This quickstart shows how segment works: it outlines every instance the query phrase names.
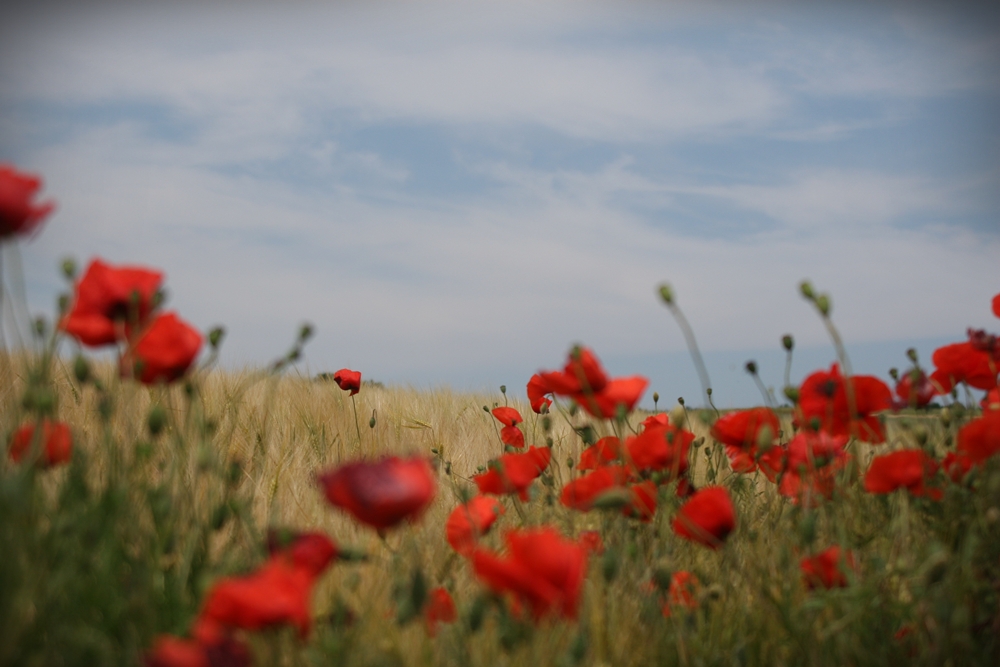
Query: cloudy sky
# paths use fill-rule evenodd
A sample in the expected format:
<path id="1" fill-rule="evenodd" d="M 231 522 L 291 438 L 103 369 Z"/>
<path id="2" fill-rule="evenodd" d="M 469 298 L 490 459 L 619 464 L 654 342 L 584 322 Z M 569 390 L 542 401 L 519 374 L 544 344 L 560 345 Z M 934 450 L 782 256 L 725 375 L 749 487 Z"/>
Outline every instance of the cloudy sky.
<path id="1" fill-rule="evenodd" d="M 65 256 L 163 268 L 172 307 L 199 328 L 225 324 L 224 364 L 263 364 L 285 351 L 301 321 L 317 326 L 301 369 L 313 373 L 347 366 L 381 382 L 474 389 L 506 385 L 520 392 L 533 371 L 560 366 L 574 341 L 591 346 L 613 374 L 646 374 L 661 396 L 697 398 L 701 391 L 679 329 L 655 295 L 658 283 L 670 281 L 706 355 L 719 406 L 739 406 L 761 400 L 742 363 L 756 358 L 765 383 L 781 388 L 781 335 L 792 332 L 799 343 L 795 379 L 835 359 L 824 328 L 796 288 L 804 277 L 833 296 L 834 312 L 858 371 L 881 375 L 905 362 L 905 347 L 916 346 L 927 361 L 935 346 L 961 339 L 967 326 L 998 328 L 988 303 L 1000 286 L 1000 14 L 969 5 L 946 9 L 902 3 L 766 3 L 504 2 L 425 3 L 184 3 L 49 5 L 0 10 L 0 159 L 41 174 L 60 207 L 39 236 L 22 246 L 32 309 L 47 313 L 62 286 L 56 267 Z"/>

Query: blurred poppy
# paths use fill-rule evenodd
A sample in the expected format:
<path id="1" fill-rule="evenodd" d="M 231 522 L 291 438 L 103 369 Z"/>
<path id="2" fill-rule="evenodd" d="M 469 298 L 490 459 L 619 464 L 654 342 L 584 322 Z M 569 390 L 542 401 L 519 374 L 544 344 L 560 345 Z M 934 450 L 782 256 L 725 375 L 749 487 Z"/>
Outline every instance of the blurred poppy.
<path id="1" fill-rule="evenodd" d="M 620 408 L 628 412 L 633 409 L 648 385 L 648 380 L 640 376 L 612 379 L 608 378 L 595 355 L 587 348 L 576 346 L 570 353 L 567 363 L 562 371 L 550 371 L 537 374 L 539 378 L 538 384 L 549 393 L 570 397 L 592 416 L 609 419 L 617 416 Z"/>
<path id="2" fill-rule="evenodd" d="M 17 171 L 12 165 L 0 164 L 0 241 L 18 235 L 29 235 L 55 207 L 54 202 L 35 203 L 34 199 L 42 184 L 41 179 L 35 175 Z"/>
<path id="3" fill-rule="evenodd" d="M 434 473 L 427 459 L 418 456 L 408 459 L 389 457 L 373 462 L 363 461 L 347 464 L 328 472 L 319 474 L 317 478 L 329 503 L 345 510 L 358 520 L 378 530 L 383 530 L 394 526 L 405 520 L 414 520 L 420 517 L 433 499 L 436 491 Z"/>
<path id="4" fill-rule="evenodd" d="M 134 345 L 126 354 L 123 369 L 130 361 L 133 374 L 144 384 L 169 383 L 183 376 L 194 362 L 202 343 L 202 336 L 198 331 L 179 318 L 172 311 L 157 316 L 152 322 L 139 336 Z"/>
<path id="5" fill-rule="evenodd" d="M 999 293 L 993 297 L 992 302 L 992 311 L 995 316 L 1000 317 L 1000 293 Z"/>
<path id="6" fill-rule="evenodd" d="M 802 427 L 812 430 L 821 430 L 832 436 L 848 435 L 869 443 L 885 443 L 884 429 L 874 413 L 888 409 L 892 406 L 891 392 L 887 385 L 877 378 L 870 376 L 851 376 L 850 383 L 852 388 L 855 414 L 851 416 L 845 382 L 838 365 L 834 362 L 829 372 L 819 371 L 807 377 L 800 388 L 797 409 L 797 418 Z"/>
<path id="7" fill-rule="evenodd" d="M 163 273 L 140 267 L 124 266 L 115 268 L 99 259 L 94 259 L 76 285 L 74 298 L 69 311 L 60 322 L 59 327 L 85 345 L 93 347 L 113 344 L 131 334 L 134 327 L 142 328 L 154 307 L 154 298 L 160 287 L 163 277 Z"/>
<path id="8" fill-rule="evenodd" d="M 778 484 L 779 493 L 797 503 L 804 501 L 806 506 L 812 506 L 821 498 L 831 498 L 835 485 L 837 472 L 844 468 L 849 460 L 845 447 L 849 439 L 847 435 L 833 436 L 825 432 L 800 431 L 788 444 L 784 451 L 783 468 Z"/>
<path id="9" fill-rule="evenodd" d="M 629 477 L 628 473 L 624 466 L 603 466 L 566 484 L 563 488 L 560 495 L 560 501 L 564 506 L 574 509 L 585 511 L 592 509 L 594 503 L 601 495 L 613 490 L 622 490 Z"/>
<path id="10" fill-rule="evenodd" d="M 72 457 L 72 436 L 68 425 L 62 422 L 43 419 L 42 424 L 40 449 L 39 466 L 45 468 L 56 466 L 70 461 Z M 35 436 L 36 423 L 26 423 L 18 428 L 10 437 L 8 453 L 12 461 L 19 462 L 29 453 Z"/>
<path id="11" fill-rule="evenodd" d="M 900 407 L 925 408 L 937 394 L 936 388 L 922 369 L 914 367 L 903 374 L 895 386 L 895 392 L 901 402 Z"/>
<path id="12" fill-rule="evenodd" d="M 442 623 L 453 623 L 457 618 L 456 606 L 453 599 L 449 592 L 444 587 L 438 587 L 429 591 L 423 614 L 428 635 L 432 637 L 436 636 L 438 626 Z"/>
<path id="13" fill-rule="evenodd" d="M 700 588 L 700 583 L 696 575 L 688 571 L 683 570 L 672 573 L 667 594 L 667 599 L 662 608 L 663 617 L 669 617 L 673 610 L 681 609 L 690 611 L 698 607 L 697 595 Z"/>
<path id="14" fill-rule="evenodd" d="M 780 431 L 780 423 L 776 414 L 768 408 L 759 407 L 748 410 L 744 410 L 727 413 L 718 419 L 711 428 L 711 436 L 724 445 L 734 471 L 740 473 L 750 473 L 759 469 L 756 461 L 760 448 L 760 440 L 766 437 L 768 450 Z"/>
<path id="15" fill-rule="evenodd" d="M 903 487 L 915 496 L 927 496 L 938 501 L 943 495 L 940 489 L 926 487 L 925 482 L 937 472 L 939 466 L 936 460 L 930 457 L 922 450 L 901 450 L 873 458 L 864 478 L 864 487 L 869 493 L 886 494 Z"/>
<path id="16" fill-rule="evenodd" d="M 500 433 L 501 441 L 505 444 L 517 448 L 523 448 L 525 443 L 523 434 L 521 430 L 517 428 L 518 424 L 523 423 L 520 413 L 516 409 L 509 407 L 497 407 L 492 410 L 493 416 L 504 425 Z"/>
<path id="17" fill-rule="evenodd" d="M 504 513 L 503 505 L 495 498 L 479 495 L 453 509 L 446 522 L 445 527 L 446 539 L 453 549 L 461 555 L 468 556 L 474 548 L 480 537 L 486 534 L 500 515 Z"/>
<path id="18" fill-rule="evenodd" d="M 632 497 L 631 502 L 624 506 L 622 511 L 627 516 L 635 518 L 645 522 L 650 521 L 654 515 L 658 504 L 658 487 L 651 481 L 647 480 L 636 484 L 630 485 L 628 489 Z"/>
<path id="19" fill-rule="evenodd" d="M 252 663 L 249 650 L 244 643 L 232 637 L 226 636 L 210 643 L 189 640 L 167 635 L 162 635 L 155 640 L 151 650 L 144 656 L 143 667 L 250 667 Z"/>
<path id="20" fill-rule="evenodd" d="M 981 405 L 984 410 L 1000 410 L 1000 388 L 994 388 L 988 392 L 981 401 Z"/>
<path id="21" fill-rule="evenodd" d="M 477 577 L 496 593 L 509 592 L 530 608 L 536 620 L 549 613 L 555 613 L 574 620 L 578 612 L 580 596 L 586 572 L 588 550 L 581 543 L 563 538 L 553 527 L 510 531 L 504 536 L 509 552 L 503 557 L 480 548 L 473 552 L 473 566 Z"/>
<path id="22" fill-rule="evenodd" d="M 547 447 L 536 447 L 532 446 L 525 453 L 505 454 L 490 462 L 488 471 L 471 477 L 481 493 L 499 495 L 517 493 L 522 500 L 528 500 L 527 487 L 548 467 L 551 457 L 551 450 Z"/>
<path id="23" fill-rule="evenodd" d="M 1000 411 L 991 410 L 984 413 L 984 415 L 968 423 L 960 429 L 957 437 L 956 454 L 966 457 L 970 466 L 975 466 L 1000 452 Z"/>
<path id="24" fill-rule="evenodd" d="M 582 451 L 577 469 L 582 471 L 593 470 L 602 465 L 620 460 L 621 454 L 621 447 L 620 440 L 614 436 L 607 436 L 600 439 L 595 443 Z"/>
<path id="25" fill-rule="evenodd" d="M 683 538 L 697 542 L 713 549 L 718 549 L 735 527 L 735 513 L 729 493 L 725 488 L 718 486 L 709 486 L 695 492 L 680 508 L 673 522 L 674 532 Z"/>
<path id="26" fill-rule="evenodd" d="M 361 373 L 357 371 L 353 371 L 345 368 L 339 370 L 334 373 L 333 378 L 338 387 L 345 391 L 349 391 L 351 396 L 355 395 L 359 392 L 361 385 Z"/>
<path id="27" fill-rule="evenodd" d="M 588 553 L 595 554 L 603 554 L 605 549 L 600 532 L 593 530 L 587 530 L 580 533 L 578 537 L 578 542 Z"/>
<path id="28" fill-rule="evenodd" d="M 809 589 L 813 589 L 821 587 L 828 589 L 847 586 L 848 582 L 844 566 L 854 569 L 856 565 L 853 553 L 849 551 L 843 552 L 839 545 L 834 545 L 811 557 L 803 558 L 800 562 L 800 567 L 806 584 Z"/>
<path id="29" fill-rule="evenodd" d="M 631 462 L 638 471 L 651 471 L 668 472 L 671 480 L 682 476 L 689 469 L 689 448 L 694 439 L 694 434 L 673 424 L 665 426 L 657 421 L 649 423 L 638 435 L 629 437 L 626 441 L 625 446 Z"/>
<path id="30" fill-rule="evenodd" d="M 938 386 L 940 394 L 946 394 L 952 391 L 956 385 L 963 382 L 974 388 L 989 390 L 997 387 L 997 366 L 986 351 L 975 347 L 971 341 L 943 346 L 935 350 L 932 356 L 932 360 L 936 368 L 929 379 Z"/>
<path id="31" fill-rule="evenodd" d="M 529 380 L 527 384 L 527 394 L 532 410 L 536 413 L 540 414 L 552 404 L 552 400 L 546 397 L 546 394 L 552 393 L 546 382 L 539 374 L 534 374 Z"/>

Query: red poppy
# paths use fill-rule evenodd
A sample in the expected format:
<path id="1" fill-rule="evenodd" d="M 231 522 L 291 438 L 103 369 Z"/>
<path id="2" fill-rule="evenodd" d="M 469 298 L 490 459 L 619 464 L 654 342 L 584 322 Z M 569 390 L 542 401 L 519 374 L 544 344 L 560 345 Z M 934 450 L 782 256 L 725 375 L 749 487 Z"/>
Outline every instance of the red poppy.
<path id="1" fill-rule="evenodd" d="M 538 374 L 534 374 L 529 380 L 527 384 L 527 395 L 533 411 L 537 414 L 539 414 L 548 409 L 552 404 L 552 400 L 546 397 L 546 394 L 552 393 L 552 391 L 542 377 Z"/>
<path id="2" fill-rule="evenodd" d="M 748 410 L 731 412 L 719 418 L 711 428 L 711 436 L 724 445 L 734 471 L 740 473 L 750 473 L 758 469 L 757 460 L 761 437 L 768 437 L 768 445 L 772 445 L 780 428 L 780 422 L 776 414 L 768 408 L 759 407 Z"/>
<path id="3" fill-rule="evenodd" d="M 931 375 L 931 381 L 937 385 L 940 393 L 945 394 L 951 391 L 958 384 L 963 382 L 974 388 L 989 390 L 997 387 L 997 366 L 987 351 L 978 348 L 970 341 L 947 345 L 937 349 L 931 357 L 936 369 Z"/>
<path id="4" fill-rule="evenodd" d="M 622 455 L 620 440 L 614 436 L 607 436 L 600 439 L 595 443 L 582 451 L 577 469 L 582 471 L 593 470 L 605 464 L 615 462 L 620 460 Z"/>
<path id="5" fill-rule="evenodd" d="M 658 487 L 651 481 L 647 480 L 627 487 L 633 496 L 631 502 L 624 507 L 622 511 L 627 516 L 633 517 L 645 522 L 650 521 L 654 515 L 658 504 Z"/>
<path id="6" fill-rule="evenodd" d="M 848 581 L 844 566 L 855 569 L 856 565 L 853 553 L 849 551 L 843 552 L 839 545 L 834 545 L 811 557 L 803 558 L 800 562 L 800 567 L 806 584 L 809 589 L 824 588 L 847 587 Z"/>
<path id="7" fill-rule="evenodd" d="M 316 532 L 287 532 L 281 534 L 269 529 L 267 546 L 270 558 L 287 558 L 295 568 L 299 568 L 318 576 L 324 571 L 331 561 L 337 558 L 339 552 L 337 547 L 326 535 Z"/>
<path id="8" fill-rule="evenodd" d="M 473 553 L 473 566 L 476 574 L 489 588 L 498 593 L 510 592 L 530 608 L 536 620 L 549 613 L 557 613 L 569 619 L 576 619 L 589 551 L 582 544 L 562 537 L 553 527 L 508 532 L 505 537 L 509 552 L 506 558 L 480 548 Z"/>
<path id="9" fill-rule="evenodd" d="M 697 595 L 700 588 L 700 583 L 696 575 L 688 571 L 681 570 L 672 574 L 667 594 L 667 599 L 662 608 L 663 617 L 669 617 L 673 610 L 681 609 L 690 611 L 698 607 Z"/>
<path id="10" fill-rule="evenodd" d="M 961 428 L 958 434 L 956 452 L 966 457 L 971 466 L 977 465 L 1000 452 L 1000 411 L 992 410 L 987 412 L 982 416 L 970 422 Z"/>
<path id="11" fill-rule="evenodd" d="M 625 447 L 632 463 L 638 471 L 669 471 L 671 480 L 684 475 L 689 467 L 689 448 L 694 439 L 694 434 L 675 425 L 663 426 L 659 421 L 652 421 L 641 433 L 626 440 Z"/>
<path id="12" fill-rule="evenodd" d="M 127 335 L 133 323 L 142 326 L 152 311 L 154 296 L 159 289 L 163 278 L 163 273 L 140 267 L 113 267 L 98 259 L 94 259 L 76 285 L 74 300 L 70 310 L 60 323 L 60 328 L 83 344 L 92 347 L 113 344 Z"/>
<path id="13" fill-rule="evenodd" d="M 836 480 L 836 473 L 848 463 L 849 456 L 844 449 L 849 439 L 847 435 L 832 436 L 825 432 L 802 431 L 793 438 L 784 451 L 783 467 L 778 489 L 780 494 L 790 498 L 796 503 L 804 500 L 807 506 L 813 505 L 820 497 L 827 498 L 832 496 Z"/>
<path id="14" fill-rule="evenodd" d="M 144 384 L 169 383 L 183 376 L 194 362 L 202 343 L 202 336 L 198 331 L 179 318 L 172 311 L 157 316 L 141 334 L 125 358 L 131 362 L 134 375 Z"/>
<path id="15" fill-rule="evenodd" d="M 983 410 L 1000 410 L 1000 388 L 994 388 L 987 393 L 982 400 L 981 403 Z"/>
<path id="16" fill-rule="evenodd" d="M 674 532 L 681 537 L 697 542 L 713 549 L 718 549 L 735 527 L 735 513 L 729 493 L 723 486 L 709 486 L 695 492 L 681 507 L 673 523 Z"/>
<path id="17" fill-rule="evenodd" d="M 491 410 L 494 417 L 503 424 L 500 434 L 501 441 L 506 444 L 516 448 L 523 448 L 525 443 L 523 433 L 516 426 L 524 421 L 516 409 L 509 407 L 498 407 Z"/>
<path id="18" fill-rule="evenodd" d="M 434 473 L 427 459 L 418 456 L 408 459 L 389 457 L 373 462 L 363 461 L 347 464 L 328 472 L 320 474 L 317 479 L 330 503 L 345 510 L 359 521 L 379 530 L 390 528 L 405 520 L 414 520 L 420 517 L 433 499 L 436 491 Z"/>
<path id="19" fill-rule="evenodd" d="M 864 487 L 869 493 L 886 494 L 900 488 L 907 488 L 913 496 L 927 496 L 938 501 L 942 496 L 940 489 L 925 487 L 926 480 L 937 472 L 939 464 L 922 450 L 901 450 L 873 458 L 864 479 Z"/>
<path id="20" fill-rule="evenodd" d="M 249 649 L 240 641 L 231 637 L 223 637 L 212 643 L 204 643 L 166 635 L 162 635 L 155 640 L 152 649 L 144 656 L 143 667 L 250 667 L 252 663 Z"/>
<path id="21" fill-rule="evenodd" d="M 913 368 L 902 375 L 896 384 L 895 391 L 901 402 L 900 407 L 925 408 L 936 395 L 937 391 L 934 385 L 921 368 Z"/>
<path id="22" fill-rule="evenodd" d="M 517 493 L 522 500 L 528 500 L 527 487 L 548 467 L 551 457 L 551 450 L 547 447 L 536 447 L 532 446 L 525 453 L 505 454 L 490 462 L 488 471 L 472 477 L 472 481 L 476 483 L 481 493 L 499 495 Z"/>
<path id="23" fill-rule="evenodd" d="M 448 542 L 456 552 L 464 556 L 470 555 L 479 538 L 487 533 L 499 516 L 504 513 L 503 505 L 495 498 L 479 495 L 455 508 L 449 516 L 445 525 L 446 538 Z"/>
<path id="24" fill-rule="evenodd" d="M 47 468 L 59 465 L 70 461 L 72 456 L 72 436 L 68 425 L 62 422 L 46 419 L 42 421 L 41 448 L 39 463 L 40 467 Z M 10 437 L 8 454 L 12 461 L 19 462 L 29 453 L 35 434 L 35 423 L 27 423 L 18 428 Z"/>
<path id="25" fill-rule="evenodd" d="M 562 371 L 543 372 L 539 374 L 539 386 L 549 393 L 570 397 L 592 416 L 609 419 L 616 417 L 620 408 L 631 412 L 648 385 L 648 380 L 640 375 L 626 378 L 609 379 L 595 355 L 587 348 L 575 347 L 570 353 L 567 363 Z"/>
<path id="26" fill-rule="evenodd" d="M 335 372 L 333 376 L 333 380 L 342 390 L 350 392 L 350 397 L 355 395 L 359 392 L 361 385 L 361 373 L 344 368 Z"/>
<path id="27" fill-rule="evenodd" d="M 992 311 L 995 316 L 1000 317 L 1000 293 L 999 293 L 993 297 L 992 302 Z"/>
<path id="28" fill-rule="evenodd" d="M 580 533 L 578 537 L 578 543 L 586 549 L 588 553 L 597 554 L 603 554 L 605 549 L 601 535 L 597 530 L 588 530 Z"/>
<path id="29" fill-rule="evenodd" d="M 845 383 L 838 364 L 834 363 L 829 372 L 819 371 L 812 374 L 805 379 L 799 391 L 798 420 L 801 425 L 812 430 L 821 430 L 833 436 L 849 435 L 870 443 L 885 443 L 884 429 L 874 413 L 888 409 L 892 406 L 891 392 L 887 385 L 877 378 L 870 376 L 854 376 L 850 378 L 853 396 L 855 414 L 851 416 Z M 818 429 L 813 428 L 818 423 Z"/>
<path id="30" fill-rule="evenodd" d="M 941 468 L 952 481 L 956 483 L 961 483 L 963 479 L 973 468 L 973 464 L 967 455 L 954 452 L 948 452 L 943 459 L 941 463 Z"/>
<path id="31" fill-rule="evenodd" d="M 453 599 L 449 592 L 444 587 L 438 587 L 429 591 L 427 601 L 424 608 L 424 618 L 428 635 L 432 637 L 436 635 L 438 626 L 442 623 L 453 623 L 457 618 L 456 606 Z"/>
<path id="32" fill-rule="evenodd" d="M 17 171 L 12 165 L 0 164 L 0 240 L 17 235 L 29 235 L 55 207 L 54 202 L 50 201 L 38 204 L 32 201 L 43 183 L 38 176 Z"/>

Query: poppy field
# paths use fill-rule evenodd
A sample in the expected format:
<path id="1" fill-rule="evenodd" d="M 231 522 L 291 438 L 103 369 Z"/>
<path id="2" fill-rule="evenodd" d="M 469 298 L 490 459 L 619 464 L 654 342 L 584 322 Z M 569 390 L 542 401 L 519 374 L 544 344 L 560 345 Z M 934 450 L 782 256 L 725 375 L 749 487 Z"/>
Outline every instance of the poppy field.
<path id="1" fill-rule="evenodd" d="M 0 665 L 143 665 L 147 667 L 232 667 L 254 665 L 991 665 L 1000 663 L 1000 336 L 955 324 L 956 342 L 891 373 L 892 381 L 852 373 L 827 296 L 805 281 L 797 289 L 831 333 L 830 364 L 746 410 L 717 411 L 692 330 L 667 284 L 659 295 L 686 335 L 705 395 L 661 403 L 643 375 L 609 377 L 594 350 L 577 344 L 518 386 L 480 395 L 381 386 L 350 368 L 309 378 L 295 370 L 313 329 L 305 324 L 292 334 L 290 348 L 266 367 L 238 371 L 215 368 L 225 330 L 198 331 L 165 304 L 166 274 L 158 268 L 93 260 L 63 263 L 66 288 L 53 315 L 32 318 L 8 281 L 3 285 L 5 346 L 0 355 L 2 429 L 7 452 L 0 467 Z M 55 204 L 39 198 L 41 178 L 0 164 L 0 241 L 8 252 L 39 230 Z M 795 339 L 776 335 L 792 363 Z M 982 307 L 1000 318 L 1000 293 Z"/>

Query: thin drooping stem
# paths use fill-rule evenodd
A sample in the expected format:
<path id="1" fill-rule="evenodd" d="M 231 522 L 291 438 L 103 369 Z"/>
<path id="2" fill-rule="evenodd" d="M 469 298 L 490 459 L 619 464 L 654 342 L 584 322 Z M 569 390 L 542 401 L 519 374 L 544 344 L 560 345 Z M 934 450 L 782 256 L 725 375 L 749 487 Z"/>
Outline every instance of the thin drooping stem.
<path id="1" fill-rule="evenodd" d="M 710 391 L 711 385 L 707 370 L 699 350 L 694 333 L 688 322 L 679 307 L 671 300 L 666 304 L 681 329 L 699 375 L 699 379 L 701 383 L 706 406 L 711 405 Z"/>

